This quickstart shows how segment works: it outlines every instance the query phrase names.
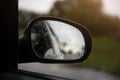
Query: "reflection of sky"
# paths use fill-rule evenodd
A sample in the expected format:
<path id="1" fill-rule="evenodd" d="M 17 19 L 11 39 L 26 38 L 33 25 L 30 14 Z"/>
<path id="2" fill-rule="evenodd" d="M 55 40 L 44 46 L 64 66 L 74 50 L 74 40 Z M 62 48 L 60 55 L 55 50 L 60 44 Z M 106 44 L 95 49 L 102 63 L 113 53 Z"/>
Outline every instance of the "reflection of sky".
<path id="1" fill-rule="evenodd" d="M 80 31 L 74 27 L 65 23 L 63 23 L 55 21 L 48 21 L 47 19 L 48 24 L 49 23 L 56 35 L 59 39 L 59 41 L 64 43 L 64 42 L 68 44 L 70 48 L 71 47 L 73 49 L 77 49 L 82 50 L 83 48 L 84 46 L 85 48 L 85 42 L 83 37 Z"/>

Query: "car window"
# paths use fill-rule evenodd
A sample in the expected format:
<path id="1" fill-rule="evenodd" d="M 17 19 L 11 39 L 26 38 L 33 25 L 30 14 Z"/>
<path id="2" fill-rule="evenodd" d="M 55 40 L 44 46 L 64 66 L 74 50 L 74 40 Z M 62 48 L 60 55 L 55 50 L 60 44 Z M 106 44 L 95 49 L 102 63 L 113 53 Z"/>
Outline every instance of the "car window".
<path id="1" fill-rule="evenodd" d="M 98 80 L 98 78 L 101 80 L 119 80 L 120 78 L 118 75 L 120 75 L 120 49 L 119 51 L 120 45 L 120 1 L 118 0 L 20 0 L 18 1 L 19 7 L 18 6 L 19 12 L 19 36 L 21 36 L 27 26 L 28 22 L 32 19 L 36 17 L 43 16 L 55 16 L 75 21 L 87 27 L 90 31 L 92 35 L 93 45 L 92 51 L 89 57 L 86 61 L 81 63 L 67 64 L 45 64 L 36 62 L 32 63 L 24 63 L 18 64 L 18 68 L 22 70 L 25 70 L 39 73 L 43 73 L 58 76 L 67 77 L 73 79 L 90 80 L 90 79 L 94 80 Z"/>

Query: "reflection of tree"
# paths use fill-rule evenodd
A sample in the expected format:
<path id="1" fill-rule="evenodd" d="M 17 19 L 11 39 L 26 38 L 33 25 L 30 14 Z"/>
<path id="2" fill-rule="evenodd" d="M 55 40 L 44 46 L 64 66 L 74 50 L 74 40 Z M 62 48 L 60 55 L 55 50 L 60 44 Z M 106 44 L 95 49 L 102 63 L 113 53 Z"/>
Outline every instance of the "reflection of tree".
<path id="1" fill-rule="evenodd" d="M 51 48 L 52 45 L 51 42 L 48 32 L 46 28 L 46 26 L 44 22 L 40 21 L 41 22 L 37 22 L 32 26 L 31 33 L 36 35 L 35 40 L 31 42 L 33 42 L 33 46 L 35 50 L 38 55 L 43 56 L 46 51 L 50 48 Z"/>

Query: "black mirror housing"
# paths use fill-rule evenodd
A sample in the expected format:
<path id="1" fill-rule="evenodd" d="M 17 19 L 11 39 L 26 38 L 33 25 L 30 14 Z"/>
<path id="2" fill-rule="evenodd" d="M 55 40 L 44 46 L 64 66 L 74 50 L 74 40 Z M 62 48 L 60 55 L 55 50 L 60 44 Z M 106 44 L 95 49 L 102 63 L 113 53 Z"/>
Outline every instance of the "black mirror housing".
<path id="1" fill-rule="evenodd" d="M 26 59 L 23 54 L 22 57 L 19 56 L 20 62 L 26 60 L 26 61 L 28 60 L 28 62 L 31 57 L 32 61 L 47 63 L 68 63 L 81 62 L 87 59 L 90 53 L 92 46 L 92 41 L 90 33 L 87 28 L 86 28 L 82 25 L 75 22 L 71 21 L 56 17 L 39 17 L 30 21 L 28 25 L 22 38 L 24 39 L 18 44 L 21 44 L 22 42 L 26 49 L 20 53 L 18 54 L 22 54 L 22 53 L 27 54 L 26 57 Z M 27 60 L 27 55 L 30 57 Z M 24 56 L 24 60 L 22 61 L 22 60 Z M 26 51 L 25 53 L 23 52 Z"/>

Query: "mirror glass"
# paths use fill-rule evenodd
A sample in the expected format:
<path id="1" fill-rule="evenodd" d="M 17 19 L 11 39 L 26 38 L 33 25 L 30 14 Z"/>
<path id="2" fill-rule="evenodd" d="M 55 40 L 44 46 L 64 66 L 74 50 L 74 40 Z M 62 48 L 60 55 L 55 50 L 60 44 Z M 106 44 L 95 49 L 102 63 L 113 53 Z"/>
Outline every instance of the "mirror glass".
<path id="1" fill-rule="evenodd" d="M 41 21 L 43 20 L 39 21 L 38 21 L 33 24 L 31 28 L 31 42 L 32 48 L 34 53 L 41 58 L 51 59 L 68 60 L 74 60 L 79 59 L 84 55 L 85 51 L 85 42 L 84 37 L 79 29 L 74 26 L 71 25 L 63 22 L 52 20 L 47 20 Z"/>

